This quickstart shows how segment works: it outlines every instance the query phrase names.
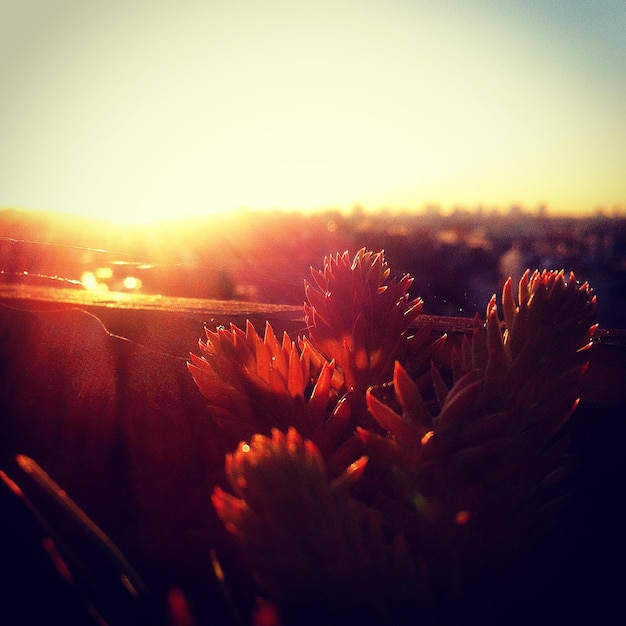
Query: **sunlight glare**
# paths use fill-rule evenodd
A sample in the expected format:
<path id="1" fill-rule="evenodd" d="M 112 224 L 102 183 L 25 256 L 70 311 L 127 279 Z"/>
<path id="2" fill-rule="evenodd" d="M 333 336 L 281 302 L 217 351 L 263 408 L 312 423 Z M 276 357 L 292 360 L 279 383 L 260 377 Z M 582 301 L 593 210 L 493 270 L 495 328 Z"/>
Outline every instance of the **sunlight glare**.
<path id="1" fill-rule="evenodd" d="M 82 273 L 80 281 L 84 288 L 91 291 L 107 291 L 108 287 L 106 284 L 99 281 L 96 273 L 90 271 L 86 271 Z"/>
<path id="2" fill-rule="evenodd" d="M 130 276 L 124 277 L 123 284 L 124 288 L 128 290 L 140 290 L 142 286 L 142 281 L 138 278 Z"/>

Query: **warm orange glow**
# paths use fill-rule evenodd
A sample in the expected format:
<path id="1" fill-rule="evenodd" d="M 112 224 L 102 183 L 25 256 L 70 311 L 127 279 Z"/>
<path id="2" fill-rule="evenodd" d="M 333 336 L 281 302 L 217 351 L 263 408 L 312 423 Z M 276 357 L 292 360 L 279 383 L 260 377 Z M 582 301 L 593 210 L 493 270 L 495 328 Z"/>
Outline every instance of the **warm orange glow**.
<path id="1" fill-rule="evenodd" d="M 96 273 L 90 271 L 86 271 L 82 273 L 80 281 L 83 286 L 89 290 L 107 289 L 106 285 L 99 282 Z"/>
<path id="2" fill-rule="evenodd" d="M 455 520 L 458 525 L 466 525 L 470 518 L 470 515 L 469 511 L 465 510 L 460 510 L 462 511 L 458 511 L 455 517 Z"/>
<path id="3" fill-rule="evenodd" d="M 137 277 L 128 276 L 124 278 L 123 283 L 124 288 L 130 290 L 137 290 L 141 289 L 142 283 L 141 279 L 135 278 Z"/>
<path id="4" fill-rule="evenodd" d="M 424 445 L 426 445 L 430 439 L 434 436 L 434 431 L 427 431 L 429 432 L 425 433 L 421 440 L 421 444 Z"/>

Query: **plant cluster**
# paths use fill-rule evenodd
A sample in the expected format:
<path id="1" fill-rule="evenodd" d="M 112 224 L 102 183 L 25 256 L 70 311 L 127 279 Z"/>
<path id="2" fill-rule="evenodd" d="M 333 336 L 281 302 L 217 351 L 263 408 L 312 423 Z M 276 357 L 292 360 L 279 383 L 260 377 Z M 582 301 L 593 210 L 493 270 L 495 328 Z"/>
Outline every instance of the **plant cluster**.
<path id="1" fill-rule="evenodd" d="M 515 291 L 510 280 L 505 283 L 499 306 L 494 296 L 487 305 L 485 321 L 475 317 L 472 332 L 459 349 L 446 350 L 446 336 L 439 337 L 421 320 L 422 300 L 409 298 L 410 276 L 393 277 L 383 254 L 361 249 L 352 258 L 347 252 L 325 258 L 323 271 L 312 270 L 312 281 L 305 282 L 307 334 L 294 340 L 285 333 L 279 340 L 268 322 L 262 338 L 252 325 L 207 331 L 198 356 L 191 354 L 189 370 L 208 403 L 210 417 L 242 442 L 224 461 L 229 488 L 215 487 L 212 498 L 217 513 L 239 544 L 262 604 L 252 621 L 269 612 L 276 623 L 355 623 L 360 619 L 379 624 L 452 622 L 463 614 L 486 615 L 493 604 L 492 591 L 506 579 L 514 582 L 557 518 L 568 494 L 568 420 L 576 405 L 596 316 L 596 300 L 589 286 L 556 271 L 526 272 Z"/>

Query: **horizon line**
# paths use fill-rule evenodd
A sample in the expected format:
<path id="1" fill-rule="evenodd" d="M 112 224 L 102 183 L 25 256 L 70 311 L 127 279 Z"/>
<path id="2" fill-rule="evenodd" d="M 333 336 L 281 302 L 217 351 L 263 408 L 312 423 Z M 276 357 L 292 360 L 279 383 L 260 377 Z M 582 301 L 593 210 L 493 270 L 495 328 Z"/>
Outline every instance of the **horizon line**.
<path id="1" fill-rule="evenodd" d="M 170 216 L 162 216 L 132 217 L 121 219 L 91 212 L 12 206 L 0 206 L 0 213 L 11 212 L 52 215 L 124 224 L 154 224 L 168 222 L 179 222 L 186 219 L 208 219 L 212 217 L 237 216 L 249 214 L 298 214 L 306 216 L 340 213 L 347 218 L 361 215 L 373 216 L 382 215 L 397 217 L 410 216 L 448 217 L 460 214 L 510 216 L 520 215 L 532 217 L 567 218 L 575 219 L 594 218 L 626 218 L 626 204 L 618 203 L 607 206 L 600 203 L 585 211 L 551 210 L 549 203 L 540 203 L 530 207 L 524 203 L 513 202 L 503 205 L 477 203 L 471 204 L 455 203 L 447 205 L 435 202 L 424 203 L 419 207 L 399 207 L 383 206 L 376 208 L 369 207 L 363 203 L 356 202 L 349 208 L 333 206 L 324 206 L 306 209 L 294 207 L 264 207 L 242 206 L 231 209 L 196 211 Z"/>

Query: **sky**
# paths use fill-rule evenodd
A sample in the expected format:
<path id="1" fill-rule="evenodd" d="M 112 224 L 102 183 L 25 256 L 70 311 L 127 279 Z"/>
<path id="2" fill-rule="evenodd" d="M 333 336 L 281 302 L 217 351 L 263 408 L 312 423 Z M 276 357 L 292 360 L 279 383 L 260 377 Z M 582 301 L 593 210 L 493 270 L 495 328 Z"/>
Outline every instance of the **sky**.
<path id="1" fill-rule="evenodd" d="M 137 221 L 222 212 L 238 208 L 299 210 L 364 208 L 409 210 L 431 205 L 494 208 L 547 206 L 551 213 L 590 213 L 599 208 L 626 210 L 626 3 L 622 0 L 438 0 L 228 0 L 0 0 L 0 207 L 59 211 Z"/>

